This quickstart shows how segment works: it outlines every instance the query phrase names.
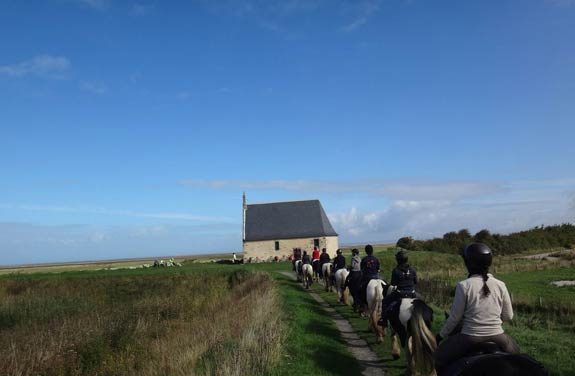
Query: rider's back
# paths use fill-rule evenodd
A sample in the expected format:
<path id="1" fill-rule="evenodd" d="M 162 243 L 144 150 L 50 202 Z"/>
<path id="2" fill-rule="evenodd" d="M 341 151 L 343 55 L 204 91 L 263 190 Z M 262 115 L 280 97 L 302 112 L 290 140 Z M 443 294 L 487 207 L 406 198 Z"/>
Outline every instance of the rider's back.
<path id="1" fill-rule="evenodd" d="M 375 257 L 371 255 L 368 255 L 361 260 L 361 270 L 364 277 L 369 278 L 379 278 L 379 273 L 380 265 L 379 260 Z"/>
<path id="2" fill-rule="evenodd" d="M 484 282 L 481 275 L 473 275 L 457 284 L 455 296 L 449 319 L 440 333 L 442 337 L 446 337 L 456 327 L 461 319 L 463 324 L 461 333 L 467 335 L 480 337 L 497 335 L 503 333 L 502 321 L 507 321 L 513 319 L 513 311 L 509 294 L 505 284 L 488 273 L 488 278 L 486 282 L 490 292 L 486 297 L 483 293 L 483 286 Z"/>
<path id="3" fill-rule="evenodd" d="M 415 268 L 414 268 L 407 264 L 401 264 L 392 270 L 391 284 L 396 286 L 398 292 L 405 293 L 409 293 L 414 292 L 417 281 L 417 274 Z"/>

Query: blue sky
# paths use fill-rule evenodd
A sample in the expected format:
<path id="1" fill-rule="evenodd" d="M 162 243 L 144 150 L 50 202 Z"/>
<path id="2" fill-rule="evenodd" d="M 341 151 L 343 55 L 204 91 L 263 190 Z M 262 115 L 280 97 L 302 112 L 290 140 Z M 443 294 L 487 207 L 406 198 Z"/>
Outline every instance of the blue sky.
<path id="1" fill-rule="evenodd" d="M 249 203 L 320 198 L 342 242 L 393 241 L 404 235 L 426 238 L 461 228 L 507 232 L 543 224 L 575 221 L 575 0 L 428 1 L 418 0 L 208 0 L 186 1 L 54 0 L 6 1 L 1 4 L 0 24 L 0 264 L 8 264 L 228 251 L 241 249 L 241 193 L 246 190 Z"/>

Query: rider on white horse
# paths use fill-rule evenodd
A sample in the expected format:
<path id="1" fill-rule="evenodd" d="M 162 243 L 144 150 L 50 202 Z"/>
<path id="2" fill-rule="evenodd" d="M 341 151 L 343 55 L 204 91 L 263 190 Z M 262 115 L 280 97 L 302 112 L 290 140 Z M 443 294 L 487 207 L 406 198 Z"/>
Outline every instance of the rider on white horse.
<path id="1" fill-rule="evenodd" d="M 323 272 L 323 265 L 330 262 L 330 257 L 328 253 L 327 255 L 327 251 L 326 248 L 323 248 L 320 256 L 319 263 L 319 270 L 320 278 L 324 279 Z"/>
<path id="2" fill-rule="evenodd" d="M 331 273 L 333 281 L 333 284 L 335 284 L 335 274 L 337 270 L 345 268 L 346 264 L 346 260 L 344 256 L 342 255 L 342 251 L 343 250 L 339 249 L 336 252 L 336 256 L 333 261 L 332 268 L 332 273 Z"/>
<path id="3" fill-rule="evenodd" d="M 472 243 L 465 248 L 463 255 L 469 274 L 467 279 L 458 283 L 456 287 L 455 296 L 449 317 L 437 337 L 438 344 L 445 337 L 450 336 L 439 347 L 434 355 L 436 367 L 439 370 L 455 360 L 465 355 L 475 345 L 486 342 L 494 342 L 506 353 L 519 353 L 519 348 L 513 339 L 505 333 L 502 327 L 502 322 L 511 320 L 513 316 L 513 310 L 509 293 L 505 284 L 488 273 L 489 267 L 492 262 L 492 253 L 490 248 L 482 243 Z M 461 321 L 463 324 L 461 333 L 450 335 Z"/>
<path id="4" fill-rule="evenodd" d="M 380 262 L 377 258 L 373 256 L 373 249 L 372 245 L 365 245 L 365 252 L 368 255 L 361 260 L 362 281 L 361 290 L 361 295 L 362 305 L 367 304 L 366 293 L 367 286 L 372 279 L 379 279 Z"/>
<path id="5" fill-rule="evenodd" d="M 310 257 L 305 250 L 304 252 L 303 250 L 302 262 L 302 266 L 308 264 L 312 265 L 311 264 L 311 260 Z"/>
<path id="6" fill-rule="evenodd" d="M 415 286 L 417 283 L 417 277 L 416 270 L 408 264 L 408 257 L 406 251 L 400 250 L 395 256 L 398 265 L 393 269 L 391 279 L 391 286 L 395 286 L 395 289 L 384 298 L 381 318 L 378 324 L 384 326 L 387 324 L 387 319 L 398 302 L 399 302 L 404 298 L 416 298 Z"/>

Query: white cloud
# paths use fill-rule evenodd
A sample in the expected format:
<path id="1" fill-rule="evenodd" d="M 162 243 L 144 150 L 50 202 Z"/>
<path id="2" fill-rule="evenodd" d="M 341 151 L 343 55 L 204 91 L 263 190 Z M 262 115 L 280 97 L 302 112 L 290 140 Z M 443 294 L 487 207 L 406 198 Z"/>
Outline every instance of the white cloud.
<path id="1" fill-rule="evenodd" d="M 380 10 L 381 0 L 366 0 L 364 1 L 359 1 L 356 3 L 356 10 L 357 14 L 353 20 L 353 21 L 342 27 L 342 30 L 346 32 L 352 32 L 360 28 L 369 22 L 370 19 Z"/>
<path id="2" fill-rule="evenodd" d="M 130 14 L 134 15 L 135 16 L 145 16 L 150 14 L 154 11 L 155 7 L 154 5 L 150 4 L 136 3 L 131 6 L 130 10 Z"/>
<path id="3" fill-rule="evenodd" d="M 89 92 L 100 95 L 103 94 L 107 93 L 108 89 L 107 85 L 100 81 L 81 81 L 79 85 L 80 89 Z"/>
<path id="4" fill-rule="evenodd" d="M 109 1 L 107 0 L 69 0 L 69 1 L 77 3 L 90 8 L 98 10 L 103 10 L 109 7 Z"/>
<path id="5" fill-rule="evenodd" d="M 73 213 L 88 214 L 96 214 L 114 216 L 122 216 L 144 218 L 188 221 L 211 222 L 233 222 L 234 219 L 225 217 L 221 217 L 198 215 L 189 213 L 167 212 L 159 212 L 153 213 L 139 212 L 128 210 L 122 210 L 102 208 L 84 207 L 78 207 L 56 206 L 44 205 L 0 204 L 0 208 L 31 211 Z"/>
<path id="6" fill-rule="evenodd" d="M 396 199 L 451 199 L 476 196 L 499 192 L 507 189 L 503 183 L 471 181 L 458 181 L 438 182 L 420 181 L 404 182 L 388 180 L 342 181 L 285 180 L 252 181 L 240 180 L 212 180 L 188 179 L 180 181 L 180 184 L 192 188 L 219 189 L 264 190 L 278 190 L 323 193 L 364 193 Z"/>
<path id="7" fill-rule="evenodd" d="M 545 2 L 555 6 L 563 6 L 561 7 L 571 6 L 575 5 L 575 0 L 545 0 Z"/>
<path id="8" fill-rule="evenodd" d="M 52 79 L 60 79 L 65 78 L 71 67 L 71 63 L 67 57 L 47 55 L 39 55 L 30 59 L 16 64 L 0 66 L 0 75 L 12 77 L 36 76 L 37 77 Z"/>
<path id="9" fill-rule="evenodd" d="M 569 195 L 557 195 L 554 191 L 541 192 L 542 200 L 524 200 L 522 191 L 509 192 L 498 198 L 496 205 L 491 205 L 489 199 L 485 198 L 479 203 L 475 200 L 444 200 L 412 201 L 397 200 L 381 210 L 362 210 L 355 208 L 342 212 L 329 213 L 328 216 L 344 242 L 357 241 L 395 241 L 400 237 L 409 235 L 422 239 L 440 236 L 447 232 L 467 228 L 474 232 L 486 228 L 493 232 L 506 233 L 530 228 L 542 224 L 549 225 L 567 222 L 575 223 L 575 211 Z"/>
<path id="10" fill-rule="evenodd" d="M 85 225 L 70 225 L 52 226 L 23 223 L 0 223 L 0 265 L 64 261 L 129 258 L 158 257 L 173 255 L 187 255 L 197 253 L 207 253 L 219 251 L 237 251 L 241 249 L 241 236 L 238 224 L 224 224 L 218 223 L 202 225 L 103 226 Z"/>

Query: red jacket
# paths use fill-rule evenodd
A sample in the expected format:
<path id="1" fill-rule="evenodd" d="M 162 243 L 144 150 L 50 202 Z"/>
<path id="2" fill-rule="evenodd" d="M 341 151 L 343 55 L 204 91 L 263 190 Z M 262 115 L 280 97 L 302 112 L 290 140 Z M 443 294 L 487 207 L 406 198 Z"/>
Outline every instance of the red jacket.
<path id="1" fill-rule="evenodd" d="M 319 250 L 315 249 L 312 253 L 312 260 L 319 260 L 320 256 L 320 254 Z"/>

